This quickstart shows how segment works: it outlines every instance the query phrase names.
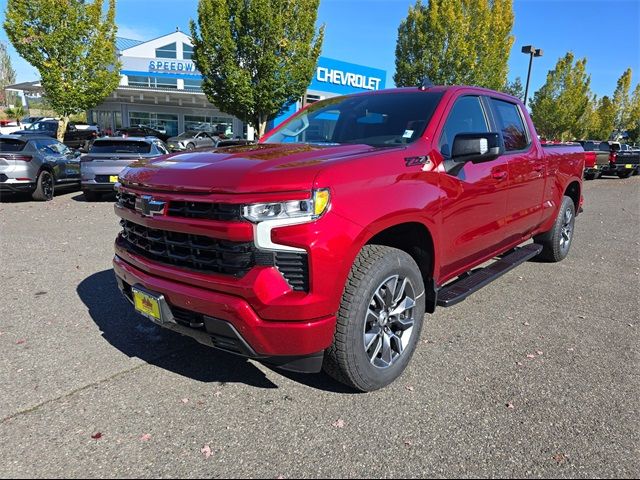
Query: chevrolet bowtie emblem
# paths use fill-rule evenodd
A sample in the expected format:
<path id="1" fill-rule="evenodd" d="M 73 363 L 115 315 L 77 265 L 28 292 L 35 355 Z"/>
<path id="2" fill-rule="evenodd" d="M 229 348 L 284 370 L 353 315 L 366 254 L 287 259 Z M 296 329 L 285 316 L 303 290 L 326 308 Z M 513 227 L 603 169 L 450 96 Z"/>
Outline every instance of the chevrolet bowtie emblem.
<path id="1" fill-rule="evenodd" d="M 166 202 L 154 200 L 152 196 L 148 195 L 142 195 L 144 196 L 137 197 L 135 201 L 135 210 L 143 215 L 148 217 L 164 213 Z"/>

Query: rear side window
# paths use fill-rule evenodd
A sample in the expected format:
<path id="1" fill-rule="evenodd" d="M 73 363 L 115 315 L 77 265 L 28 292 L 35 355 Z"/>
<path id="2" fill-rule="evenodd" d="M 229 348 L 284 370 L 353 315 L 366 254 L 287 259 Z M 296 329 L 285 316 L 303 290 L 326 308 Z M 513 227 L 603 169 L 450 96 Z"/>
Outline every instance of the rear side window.
<path id="1" fill-rule="evenodd" d="M 0 139 L 0 152 L 18 152 L 23 150 L 26 144 L 26 142 L 14 139 Z"/>
<path id="2" fill-rule="evenodd" d="M 63 144 L 54 139 L 39 139 L 33 141 L 33 145 L 37 150 L 41 150 L 47 153 L 63 154 L 67 153 L 69 149 Z"/>
<path id="3" fill-rule="evenodd" d="M 497 118 L 498 125 L 502 133 L 506 151 L 512 151 L 523 150 L 530 144 L 526 129 L 518 106 L 515 104 L 495 99 L 491 99 Z"/>
<path id="4" fill-rule="evenodd" d="M 122 153 L 145 154 L 150 152 L 151 148 L 150 142 L 128 141 L 100 140 L 102 141 L 95 141 L 90 149 L 90 153 Z"/>
<path id="5" fill-rule="evenodd" d="M 487 121 L 479 97 L 475 96 L 465 96 L 457 99 L 447 119 L 441 135 L 439 145 L 441 154 L 446 158 L 450 158 L 454 140 L 456 135 L 463 133 L 485 133 L 489 131 Z"/>

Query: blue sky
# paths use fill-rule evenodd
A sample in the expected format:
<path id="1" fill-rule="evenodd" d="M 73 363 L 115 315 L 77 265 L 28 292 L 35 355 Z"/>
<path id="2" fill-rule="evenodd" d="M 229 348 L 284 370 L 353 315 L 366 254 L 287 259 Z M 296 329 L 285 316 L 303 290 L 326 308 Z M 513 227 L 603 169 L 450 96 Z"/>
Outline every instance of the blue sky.
<path id="1" fill-rule="evenodd" d="M 513 33 L 516 38 L 509 64 L 509 79 L 519 76 L 526 80 L 528 57 L 520 52 L 520 46 L 531 44 L 544 50 L 544 57 L 534 59 L 530 91 L 535 91 L 544 83 L 547 71 L 553 67 L 558 58 L 570 50 L 578 57 L 587 57 L 593 91 L 600 96 L 612 94 L 618 78 L 628 66 L 634 70 L 633 84 L 640 82 L 640 0 L 514 0 L 515 22 Z M 398 26 L 415 0 L 321 0 L 318 22 L 327 25 L 323 52 L 324 56 L 387 70 L 387 86 L 393 86 L 394 54 Z M 150 39 L 172 31 L 177 27 L 188 32 L 188 20 L 196 15 L 197 0 L 118 0 L 117 20 L 120 36 L 138 39 Z M 11 49 L 19 82 L 37 79 L 37 72 Z M 0 33 L 0 41 L 7 41 L 3 29 Z M 0 0 L 3 13 L 6 7 L 6 0 Z"/>

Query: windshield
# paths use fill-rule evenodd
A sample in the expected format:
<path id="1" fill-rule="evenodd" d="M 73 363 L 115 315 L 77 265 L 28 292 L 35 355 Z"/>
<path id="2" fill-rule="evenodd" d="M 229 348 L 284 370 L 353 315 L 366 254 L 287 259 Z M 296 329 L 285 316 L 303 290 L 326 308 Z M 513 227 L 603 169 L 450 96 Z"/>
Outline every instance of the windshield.
<path id="1" fill-rule="evenodd" d="M 441 97 L 442 93 L 416 92 L 389 93 L 355 96 L 337 97 L 316 103 L 288 123 L 279 127 L 264 143 L 356 144 L 365 144 L 373 146 L 396 146 L 412 143 L 422 136 Z"/>
<path id="2" fill-rule="evenodd" d="M 53 131 L 57 129 L 57 125 L 53 122 L 37 122 L 32 124 L 25 130 L 42 132 L 43 131 L 48 132 Z"/>
<path id="3" fill-rule="evenodd" d="M 192 138 L 196 136 L 198 132 L 194 131 L 185 131 L 177 136 L 176 138 Z"/>
<path id="4" fill-rule="evenodd" d="M 129 141 L 99 140 L 94 142 L 90 149 L 90 153 L 120 153 L 143 154 L 149 153 L 151 149 L 151 145 L 147 142 Z"/>

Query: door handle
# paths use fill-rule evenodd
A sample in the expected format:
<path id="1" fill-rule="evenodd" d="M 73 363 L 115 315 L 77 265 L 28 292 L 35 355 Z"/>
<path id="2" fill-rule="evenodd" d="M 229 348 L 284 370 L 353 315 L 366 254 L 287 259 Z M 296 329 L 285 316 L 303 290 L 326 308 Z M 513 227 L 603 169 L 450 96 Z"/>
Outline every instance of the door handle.
<path id="1" fill-rule="evenodd" d="M 492 178 L 496 180 L 501 181 L 506 179 L 508 175 L 508 172 L 506 171 L 495 171 L 491 173 L 492 177 Z"/>

